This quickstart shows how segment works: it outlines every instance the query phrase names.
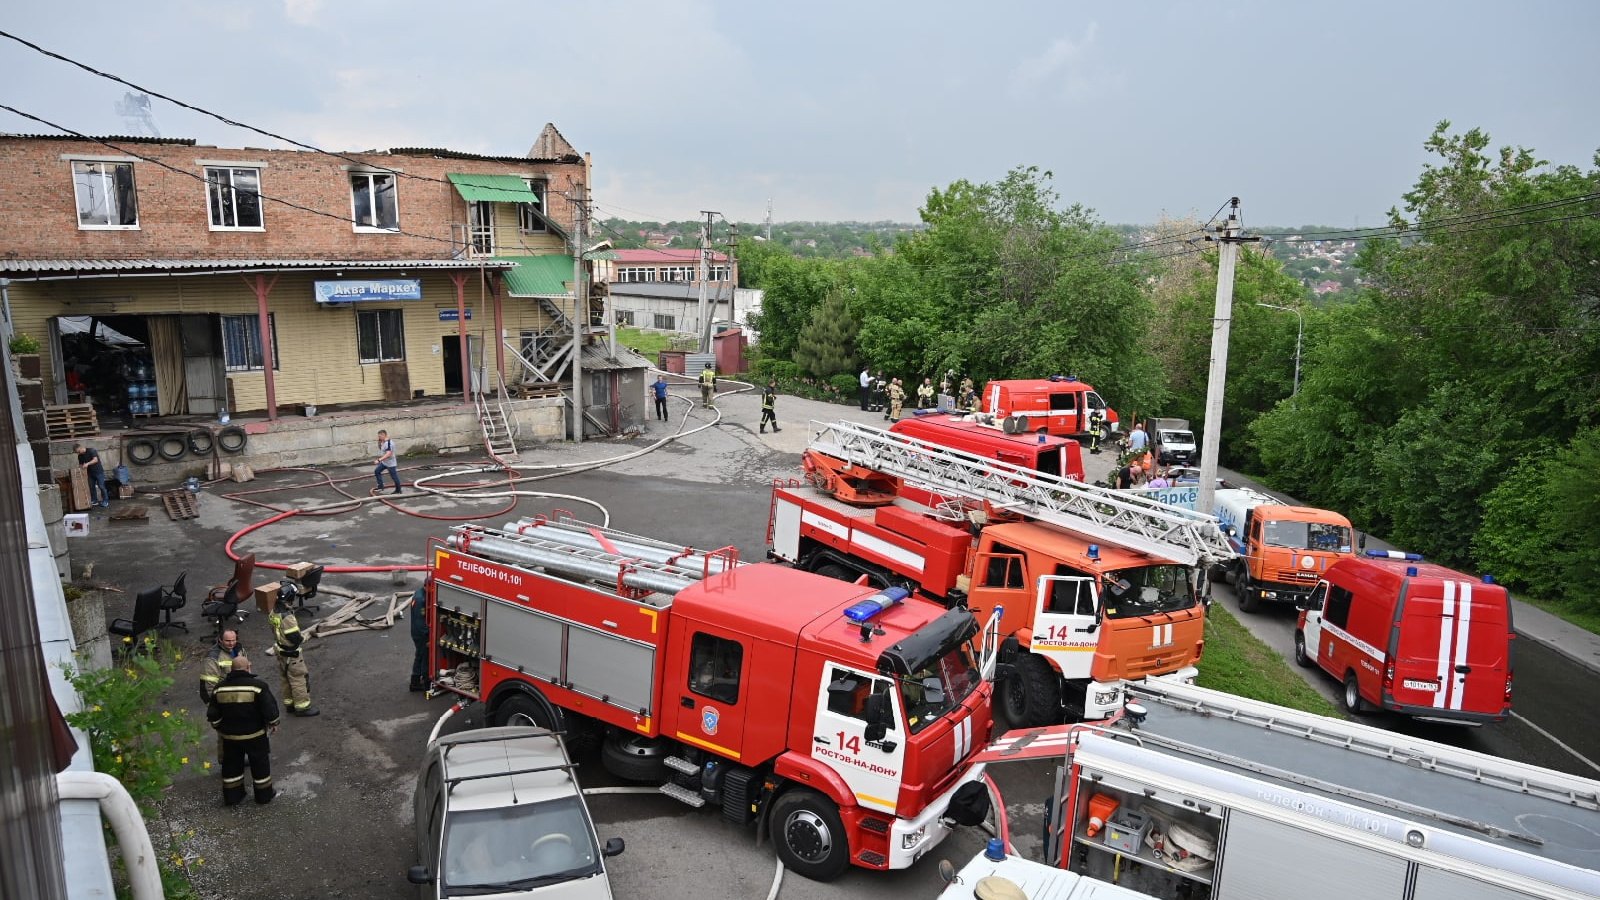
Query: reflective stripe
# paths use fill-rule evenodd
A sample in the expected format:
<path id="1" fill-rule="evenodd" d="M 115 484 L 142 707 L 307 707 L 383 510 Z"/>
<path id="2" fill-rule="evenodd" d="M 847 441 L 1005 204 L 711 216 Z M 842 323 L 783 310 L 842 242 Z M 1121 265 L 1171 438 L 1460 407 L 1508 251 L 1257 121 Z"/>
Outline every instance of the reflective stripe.
<path id="1" fill-rule="evenodd" d="M 263 729 L 250 734 L 240 735 L 220 734 L 220 737 L 225 740 L 249 740 L 261 737 L 267 733 Z"/>

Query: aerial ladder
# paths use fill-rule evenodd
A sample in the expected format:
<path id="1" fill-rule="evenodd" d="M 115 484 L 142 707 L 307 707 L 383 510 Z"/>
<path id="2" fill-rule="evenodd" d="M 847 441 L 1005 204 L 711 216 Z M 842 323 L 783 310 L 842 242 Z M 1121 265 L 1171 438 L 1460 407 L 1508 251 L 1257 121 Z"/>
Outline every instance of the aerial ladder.
<path id="1" fill-rule="evenodd" d="M 844 462 L 846 475 L 866 480 L 874 473 L 889 476 L 938 496 L 982 501 L 992 509 L 1068 529 L 1085 536 L 1189 566 L 1208 565 L 1233 559 L 1236 555 L 1213 516 L 1157 502 L 1151 498 L 1102 488 L 916 439 L 874 427 L 848 422 L 823 423 L 812 421 L 813 433 L 808 450 Z"/>

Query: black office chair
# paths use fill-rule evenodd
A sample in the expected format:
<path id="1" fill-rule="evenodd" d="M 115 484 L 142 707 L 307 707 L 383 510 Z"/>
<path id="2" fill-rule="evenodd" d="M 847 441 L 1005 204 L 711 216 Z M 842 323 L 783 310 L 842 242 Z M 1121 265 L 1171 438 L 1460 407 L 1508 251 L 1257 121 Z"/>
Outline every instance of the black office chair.
<path id="1" fill-rule="evenodd" d="M 247 609 L 243 611 L 238 608 L 252 597 L 253 590 L 252 583 L 255 566 L 255 554 L 250 553 L 236 561 L 233 576 L 226 585 L 214 588 L 209 593 L 202 607 L 202 616 L 214 623 L 215 633 L 220 636 L 226 620 L 237 619 L 241 624 L 248 615 Z"/>
<path id="2" fill-rule="evenodd" d="M 297 616 L 302 613 L 316 615 L 320 609 L 320 604 L 305 604 L 305 600 L 317 596 L 320 582 L 325 570 L 325 566 L 319 565 L 310 569 L 305 576 L 299 579 L 297 583 L 296 604 L 293 610 Z"/>
<path id="3" fill-rule="evenodd" d="M 140 639 L 145 633 L 157 628 L 160 622 L 163 596 L 163 589 L 160 585 L 137 593 L 132 619 L 115 619 L 109 627 L 110 633 L 124 638 L 123 649 L 123 657 L 129 656 L 138 647 Z"/>
<path id="4" fill-rule="evenodd" d="M 161 609 L 164 617 L 158 627 L 164 634 L 167 629 L 181 629 L 187 632 L 188 628 L 187 623 L 172 620 L 173 612 L 186 606 L 187 601 L 186 584 L 186 572 L 180 574 L 171 588 L 162 590 Z"/>

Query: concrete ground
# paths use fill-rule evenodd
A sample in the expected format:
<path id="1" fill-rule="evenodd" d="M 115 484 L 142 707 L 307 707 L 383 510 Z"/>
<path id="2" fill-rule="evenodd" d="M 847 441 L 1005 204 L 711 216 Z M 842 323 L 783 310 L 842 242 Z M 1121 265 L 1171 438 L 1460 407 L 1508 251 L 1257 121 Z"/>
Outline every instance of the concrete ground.
<path id="1" fill-rule="evenodd" d="M 386 898 L 410 893 L 404 872 L 415 860 L 411 802 L 415 773 L 427 734 L 449 701 L 406 691 L 412 650 L 407 621 L 393 627 L 316 639 L 306 651 L 319 718 L 286 718 L 273 741 L 274 778 L 282 794 L 269 806 L 222 807 L 218 770 L 199 767 L 213 745 L 207 734 L 165 803 L 167 822 L 181 840 L 201 896 L 212 899 L 252 893 L 277 898 Z M 811 419 L 885 425 L 881 414 L 784 396 L 777 401 L 781 433 L 758 434 L 759 396 L 753 392 L 719 398 L 720 424 L 607 468 L 517 485 L 520 490 L 557 492 L 568 497 L 471 499 L 425 496 L 415 491 L 349 512 L 291 517 L 238 539 L 238 552 L 255 552 L 261 562 L 375 567 L 372 573 L 325 576 L 327 586 L 381 595 L 415 588 L 428 538 L 447 535 L 453 519 L 494 523 L 565 508 L 590 521 L 607 516 L 614 527 L 706 548 L 734 545 L 746 561 L 763 558 L 771 482 L 796 476 Z M 351 465 L 265 474 L 246 486 L 227 483 L 206 487 L 195 520 L 175 522 L 150 498 L 122 501 L 94 514 L 89 540 L 74 544 L 74 562 L 81 580 L 123 589 L 108 605 L 108 616 L 127 616 L 136 592 L 188 572 L 190 603 L 177 617 L 191 626 L 173 638 L 184 656 L 172 708 L 201 721 L 196 664 L 211 638 L 198 610 L 207 588 L 225 583 L 233 568 L 222 547 L 231 536 L 281 510 L 329 505 L 343 499 L 323 479 L 350 479 L 343 488 L 362 497 L 372 491 L 371 466 L 365 446 L 353 448 Z M 772 848 L 755 846 L 754 834 L 662 796 L 596 796 L 591 805 L 602 837 L 622 836 L 630 846 L 610 867 L 618 897 L 765 897 L 775 872 Z M 849 872 L 836 884 L 822 886 L 788 874 L 780 897 L 935 896 L 940 886 L 934 864 L 941 856 L 960 863 L 981 849 L 983 834 L 970 830 L 953 837 L 910 871 L 894 873 Z M 674 398 L 671 423 L 651 422 L 647 435 L 635 440 L 533 446 L 522 454 L 521 469 L 530 476 L 555 473 L 538 467 L 575 465 L 635 452 L 661 438 L 708 423 L 706 414 Z M 1039 850 L 1037 825 L 1050 776 L 1047 767 L 1017 765 L 998 775 L 1023 824 L 1016 843 L 1023 852 Z M 278 690 L 266 616 L 255 612 L 242 627 L 242 640 L 261 672 Z M 482 459 L 405 460 L 406 481 Z M 127 502 L 151 506 L 147 523 L 123 524 L 106 518 Z M 615 784 L 593 759 L 579 769 L 586 787 Z M 323 596 L 323 619 L 339 604 Z M 605 512 L 577 500 L 579 496 L 604 504 Z"/>

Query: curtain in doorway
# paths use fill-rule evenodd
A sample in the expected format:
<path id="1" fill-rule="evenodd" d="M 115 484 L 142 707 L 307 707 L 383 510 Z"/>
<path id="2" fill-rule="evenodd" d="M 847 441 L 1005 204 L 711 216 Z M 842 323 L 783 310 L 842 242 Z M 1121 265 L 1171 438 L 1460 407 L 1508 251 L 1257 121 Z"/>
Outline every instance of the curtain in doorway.
<path id="1" fill-rule="evenodd" d="M 179 318 L 175 316 L 153 316 L 148 318 L 151 352 L 154 360 L 160 415 L 186 414 L 187 410 L 187 390 L 183 349 Z"/>

